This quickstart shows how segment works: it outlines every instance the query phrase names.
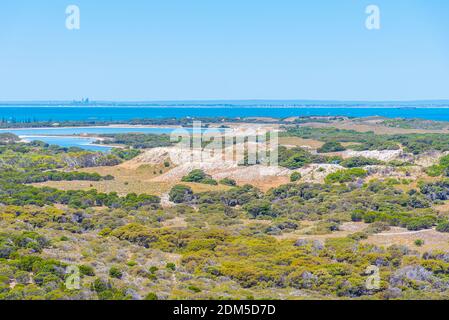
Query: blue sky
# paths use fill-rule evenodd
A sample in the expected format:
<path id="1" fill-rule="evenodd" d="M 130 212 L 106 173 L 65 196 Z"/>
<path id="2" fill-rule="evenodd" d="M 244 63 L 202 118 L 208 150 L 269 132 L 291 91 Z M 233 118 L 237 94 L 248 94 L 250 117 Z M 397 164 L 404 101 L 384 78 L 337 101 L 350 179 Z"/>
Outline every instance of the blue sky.
<path id="1" fill-rule="evenodd" d="M 0 2 L 0 100 L 70 100 L 85 97 L 98 100 L 172 100 L 195 99 L 310 99 L 333 100 L 394 100 L 449 99 L 449 0 L 313 0 L 308 1 L 294 0 L 160 0 L 98 1 L 84 0 L 16 0 Z M 381 12 L 381 30 L 370 31 L 365 28 L 365 7 L 371 4 L 379 5 Z M 65 7 L 71 4 L 77 4 L 81 11 L 81 30 L 70 31 L 65 28 Z"/>

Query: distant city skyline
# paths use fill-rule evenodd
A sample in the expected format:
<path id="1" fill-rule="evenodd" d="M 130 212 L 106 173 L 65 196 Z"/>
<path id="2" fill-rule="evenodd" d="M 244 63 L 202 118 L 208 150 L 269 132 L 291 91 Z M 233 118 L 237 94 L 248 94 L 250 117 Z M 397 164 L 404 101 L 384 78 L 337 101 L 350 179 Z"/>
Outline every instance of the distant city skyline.
<path id="1" fill-rule="evenodd" d="M 46 1 L 19 0 L 0 4 L 0 102 L 23 101 L 70 101 L 88 98 L 92 101 L 146 101 L 150 102 L 173 101 L 285 100 L 300 100 L 373 102 L 435 100 L 449 100 L 449 1 L 443 0 L 371 0 L 323 0 L 309 1 L 287 0 L 276 1 L 260 0 L 212 2 L 205 0 L 142 1 L 100 1 L 74 0 L 69 2 L 60 0 Z M 80 29 L 68 30 L 66 23 L 67 15 L 66 10 L 69 5 L 74 5 L 80 9 Z M 380 29 L 369 30 L 366 26 L 368 15 L 365 8 L 374 5 L 380 9 Z"/>
<path id="2" fill-rule="evenodd" d="M 423 100 L 395 100 L 385 101 L 368 100 L 364 101 L 360 100 L 315 100 L 287 99 L 283 100 L 259 99 L 243 99 L 237 100 L 233 99 L 229 100 L 218 99 L 212 100 L 91 100 L 87 97 L 80 100 L 20 100 L 0 101 L 0 107 L 5 106 L 84 106 L 132 106 L 136 107 L 143 106 L 153 106 L 157 107 L 164 106 L 170 107 L 183 106 L 203 106 L 208 107 L 219 106 L 242 107 L 321 107 L 340 107 L 344 106 L 349 107 L 411 107 L 422 108 L 426 107 L 435 108 L 449 108 L 449 99 Z"/>

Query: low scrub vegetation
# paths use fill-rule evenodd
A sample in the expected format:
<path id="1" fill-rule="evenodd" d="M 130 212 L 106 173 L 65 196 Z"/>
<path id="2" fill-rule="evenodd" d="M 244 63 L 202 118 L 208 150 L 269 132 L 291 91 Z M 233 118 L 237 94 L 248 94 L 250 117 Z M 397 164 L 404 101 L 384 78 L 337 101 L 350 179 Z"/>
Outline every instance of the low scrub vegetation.
<path id="1" fill-rule="evenodd" d="M 10 135 L 0 135 L 0 299 L 16 300 L 57 299 L 146 300 L 243 299 L 294 299 L 298 297 L 317 299 L 449 299 L 449 261 L 447 252 L 431 246 L 449 234 L 449 221 L 445 207 L 449 194 L 449 181 L 445 177 L 449 161 L 445 156 L 436 165 L 426 170 L 432 178 L 418 170 L 419 176 L 409 175 L 409 168 L 363 157 L 343 158 L 325 153 L 342 151 L 343 142 L 354 143 L 350 148 L 361 150 L 395 150 L 399 148 L 418 154 L 428 150 L 446 151 L 449 139 L 444 135 L 381 135 L 329 128 L 292 127 L 284 134 L 326 142 L 318 152 L 301 148 L 279 148 L 279 165 L 294 170 L 316 163 L 341 165 L 331 174 L 323 173 L 324 183 L 314 183 L 297 173 L 289 170 L 291 183 L 270 185 L 268 192 L 249 184 L 239 185 L 232 179 L 214 180 L 202 170 L 194 170 L 166 188 L 170 191 L 159 198 L 149 194 L 102 192 L 95 190 L 63 190 L 29 185 L 34 182 L 83 180 L 99 182 L 114 179 L 113 175 L 82 172 L 81 168 L 116 165 L 137 156 L 141 149 L 164 145 L 168 138 L 143 135 L 107 136 L 109 143 L 119 143 L 131 147 L 104 154 L 71 148 L 61 148 L 38 142 L 23 144 Z M 368 175 L 371 165 L 381 165 L 403 175 L 398 177 L 373 177 Z M 368 267 L 379 268 L 381 279 L 379 288 L 371 289 L 366 286 Z M 381 246 L 372 239 L 385 238 L 388 232 L 395 239 L 405 232 L 408 237 Z M 79 271 L 80 287 L 75 289 L 69 287 L 70 270 Z M 173 164 L 168 162 L 160 167 L 168 171 Z M 219 183 L 221 188 L 210 187 Z"/>
<path id="2" fill-rule="evenodd" d="M 205 184 L 214 185 L 218 185 L 217 181 L 213 179 L 210 175 L 207 175 L 204 171 L 197 169 L 192 171 L 188 174 L 189 175 L 184 176 L 181 181 L 186 182 L 192 182 Z"/>

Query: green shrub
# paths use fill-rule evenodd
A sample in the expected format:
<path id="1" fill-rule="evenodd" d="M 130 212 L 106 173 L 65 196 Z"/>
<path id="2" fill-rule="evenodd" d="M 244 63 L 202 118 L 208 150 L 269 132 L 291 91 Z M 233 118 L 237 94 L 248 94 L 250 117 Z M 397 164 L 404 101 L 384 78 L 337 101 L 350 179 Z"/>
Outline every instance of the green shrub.
<path id="1" fill-rule="evenodd" d="M 132 133 L 117 133 L 115 134 L 103 134 L 100 136 L 110 138 L 104 140 L 103 143 L 108 144 L 123 144 L 134 149 L 118 149 L 116 152 L 122 151 L 120 152 L 127 154 L 129 153 L 128 157 L 135 157 L 137 152 L 138 155 L 140 151 L 135 149 L 144 149 L 160 147 L 164 147 L 171 146 L 170 136 L 166 134 L 154 134 Z"/>
<path id="2" fill-rule="evenodd" d="M 365 232 L 358 232 L 348 235 L 348 237 L 354 240 L 358 241 L 363 240 L 368 238 L 368 234 Z"/>
<path id="3" fill-rule="evenodd" d="M 201 289 L 193 285 L 190 285 L 189 287 L 188 285 L 188 289 L 193 292 L 196 293 L 202 292 L 201 291 Z"/>
<path id="4" fill-rule="evenodd" d="M 407 229 L 412 231 L 416 231 L 424 229 L 429 229 L 433 226 L 435 222 L 435 218 L 429 217 L 416 217 L 418 218 L 413 218 L 409 219 L 406 223 L 406 227 Z"/>
<path id="5" fill-rule="evenodd" d="M 437 225 L 436 230 L 440 232 L 442 232 L 449 233 L 449 221 L 445 221 L 441 222 Z"/>
<path id="6" fill-rule="evenodd" d="M 290 181 L 292 182 L 296 182 L 300 180 L 302 177 L 300 173 L 298 172 L 293 172 L 290 177 Z"/>
<path id="7" fill-rule="evenodd" d="M 429 176 L 433 177 L 437 177 L 442 175 L 445 170 L 445 169 L 443 166 L 439 165 L 434 165 L 425 169 L 425 171 Z"/>
<path id="8" fill-rule="evenodd" d="M 103 229 L 99 232 L 100 237 L 101 236 L 105 236 L 103 237 L 109 236 L 112 231 L 112 229 L 107 227 Z"/>
<path id="9" fill-rule="evenodd" d="M 93 267 L 88 265 L 81 265 L 80 264 L 79 269 L 81 275 L 90 276 L 95 276 L 95 272 Z"/>
<path id="10" fill-rule="evenodd" d="M 175 185 L 171 190 L 169 193 L 169 200 L 175 203 L 180 203 L 189 202 L 194 199 L 193 191 L 190 187 L 182 185 Z"/>
<path id="11" fill-rule="evenodd" d="M 132 223 L 120 227 L 114 230 L 111 235 L 116 237 L 122 240 L 126 240 L 136 244 L 141 245 L 149 249 L 150 244 L 158 240 L 158 238 L 152 230 L 145 226 L 137 223 Z"/>
<path id="12" fill-rule="evenodd" d="M 364 212 L 360 210 L 355 210 L 355 211 L 351 213 L 351 220 L 354 222 L 359 222 L 363 220 L 364 216 Z"/>
<path id="13" fill-rule="evenodd" d="M 92 290 L 98 293 L 100 293 L 107 290 L 111 287 L 109 283 L 99 278 L 96 278 L 92 284 Z"/>
<path id="14" fill-rule="evenodd" d="M 441 157 L 439 161 L 439 163 L 441 166 L 446 168 L 449 167 L 449 155 L 448 155 Z"/>
<path id="15" fill-rule="evenodd" d="M 419 247 L 423 246 L 424 244 L 424 240 L 420 239 L 416 239 L 414 242 L 415 245 Z"/>
<path id="16" fill-rule="evenodd" d="M 149 293 L 145 296 L 145 300 L 158 300 L 158 296 L 155 293 L 151 292 Z"/>
<path id="17" fill-rule="evenodd" d="M 367 176 L 367 172 L 365 170 L 358 168 L 353 168 L 345 170 L 340 170 L 334 173 L 329 174 L 325 179 L 325 182 L 330 184 L 333 183 L 343 183 L 350 182 L 354 181 L 359 178 L 364 178 Z"/>
<path id="18" fill-rule="evenodd" d="M 236 186 L 237 184 L 235 180 L 228 178 L 224 178 L 219 181 L 220 184 L 230 186 Z"/>
<path id="19" fill-rule="evenodd" d="M 113 278 L 121 279 L 123 275 L 122 271 L 118 268 L 118 267 L 114 266 L 110 268 L 109 272 L 109 276 Z"/>
<path id="20" fill-rule="evenodd" d="M 322 147 L 317 150 L 318 153 L 324 153 L 337 152 L 346 150 L 346 148 L 341 145 L 341 143 L 333 141 L 329 141 L 331 142 L 326 142 Z"/>
<path id="21" fill-rule="evenodd" d="M 212 185 L 216 185 L 218 184 L 211 176 L 207 175 L 204 171 L 199 169 L 196 169 L 191 171 L 188 175 L 184 176 L 181 180 L 183 182 L 190 182 L 208 184 Z"/>
<path id="22" fill-rule="evenodd" d="M 154 266 L 152 266 L 149 268 L 149 272 L 152 274 L 154 274 L 158 271 L 158 267 Z"/>
<path id="23" fill-rule="evenodd" d="M 444 174 L 445 176 L 449 176 L 449 155 L 447 155 L 440 158 L 439 163 L 438 165 L 434 165 L 429 167 L 425 169 L 425 171 L 429 176 L 434 177 L 440 176 Z"/>
<path id="24" fill-rule="evenodd" d="M 372 165 L 379 165 L 384 164 L 384 162 L 376 159 L 367 158 L 363 157 L 353 157 L 344 160 L 339 164 L 347 168 L 354 168 L 367 166 Z"/>
<path id="25" fill-rule="evenodd" d="M 253 218 L 255 218 L 259 216 L 273 216 L 277 215 L 271 210 L 271 202 L 270 202 L 266 200 L 253 200 L 243 206 L 244 210 L 248 212 Z"/>
<path id="26" fill-rule="evenodd" d="M 316 162 L 321 162 L 325 161 L 323 157 L 317 156 L 301 148 L 295 147 L 297 148 L 288 149 L 282 145 L 278 150 L 279 164 L 280 166 L 285 167 L 292 170 L 300 168 L 308 164 Z"/>
<path id="27" fill-rule="evenodd" d="M 131 260 L 127 262 L 127 266 L 132 267 L 136 266 L 137 265 L 139 264 L 135 261 Z"/>
<path id="28" fill-rule="evenodd" d="M 175 264 L 170 262 L 171 263 L 167 263 L 166 265 L 166 269 L 173 271 L 177 270 L 176 269 L 176 265 Z"/>

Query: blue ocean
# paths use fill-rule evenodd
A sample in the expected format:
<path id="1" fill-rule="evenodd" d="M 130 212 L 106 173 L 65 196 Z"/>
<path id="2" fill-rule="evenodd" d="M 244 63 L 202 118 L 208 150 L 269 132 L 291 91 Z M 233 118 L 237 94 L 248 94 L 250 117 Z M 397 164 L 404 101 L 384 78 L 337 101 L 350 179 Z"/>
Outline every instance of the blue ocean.
<path id="1" fill-rule="evenodd" d="M 241 117 L 270 117 L 285 118 L 295 116 L 341 116 L 356 117 L 379 116 L 394 118 L 419 118 L 432 120 L 449 121 L 449 108 L 436 108 L 428 107 L 424 108 L 414 107 L 367 107 L 363 108 L 353 107 L 240 107 L 209 107 L 205 106 L 175 107 L 135 107 L 131 106 L 123 107 L 82 106 L 72 107 L 65 106 L 61 107 L 29 106 L 0 106 L 0 121 L 15 121 L 20 122 L 29 121 L 115 121 L 147 118 L 152 119 L 198 117 L 226 117 L 230 118 Z"/>

